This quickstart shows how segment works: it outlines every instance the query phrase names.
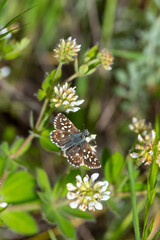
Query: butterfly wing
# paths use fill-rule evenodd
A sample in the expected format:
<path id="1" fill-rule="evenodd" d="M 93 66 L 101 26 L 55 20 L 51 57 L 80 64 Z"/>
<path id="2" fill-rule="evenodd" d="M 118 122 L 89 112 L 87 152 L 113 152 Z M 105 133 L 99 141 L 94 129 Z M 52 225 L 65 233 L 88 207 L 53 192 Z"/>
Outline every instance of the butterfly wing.
<path id="1" fill-rule="evenodd" d="M 79 167 L 77 166 L 83 165 L 83 151 L 80 145 L 77 145 L 73 147 L 66 150 L 64 153 L 67 158 L 68 162 L 74 166 Z"/>
<path id="2" fill-rule="evenodd" d="M 84 141 L 83 146 L 83 157 L 84 165 L 88 167 L 88 168 L 97 169 L 95 168 L 100 168 L 101 166 L 100 162 L 97 157 L 94 151 L 92 150 L 87 141 Z"/>
<path id="3" fill-rule="evenodd" d="M 59 147 L 63 147 L 67 142 L 71 140 L 71 136 L 72 137 L 70 133 L 66 131 L 56 130 L 55 130 L 50 133 L 50 137 L 51 141 L 57 145 Z"/>
<path id="4" fill-rule="evenodd" d="M 79 133 L 81 131 L 74 126 L 74 125 L 64 114 L 60 113 L 55 117 L 54 124 L 54 128 L 58 130 L 65 131 L 71 134 L 75 133 Z"/>

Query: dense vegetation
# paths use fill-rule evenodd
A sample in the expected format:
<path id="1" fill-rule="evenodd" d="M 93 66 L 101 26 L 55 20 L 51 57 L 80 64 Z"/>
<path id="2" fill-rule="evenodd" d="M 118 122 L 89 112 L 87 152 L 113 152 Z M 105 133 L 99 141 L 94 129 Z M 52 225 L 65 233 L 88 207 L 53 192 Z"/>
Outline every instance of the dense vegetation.
<path id="1" fill-rule="evenodd" d="M 0 133 L 0 239 L 4 240 L 13 239 L 35 239 L 122 240 L 146 240 L 157 239 L 160 234 L 159 190 L 160 178 L 159 171 L 160 161 L 159 118 L 160 106 L 159 102 L 160 90 L 160 4 L 158 0 L 110 1 L 99 0 L 95 1 L 86 0 L 53 0 L 22 1 L 0 0 Z M 76 167 L 68 163 L 63 153 L 65 148 L 51 142 L 50 134 L 56 127 L 54 121 L 58 113 L 63 113 L 80 130 L 88 129 L 91 135 L 87 139 L 89 149 L 94 157 L 96 152 L 98 159 L 97 168 L 93 168 L 93 162 Z M 74 198 L 80 203 L 75 205 Z M 74 149 L 73 154 L 79 151 Z M 75 139 L 75 135 L 70 135 Z"/>

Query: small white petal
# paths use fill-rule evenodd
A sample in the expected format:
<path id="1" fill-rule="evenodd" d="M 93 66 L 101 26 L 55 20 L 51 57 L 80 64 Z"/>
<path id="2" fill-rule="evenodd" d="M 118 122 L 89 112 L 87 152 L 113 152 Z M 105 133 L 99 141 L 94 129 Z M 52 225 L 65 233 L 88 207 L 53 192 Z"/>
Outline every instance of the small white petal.
<path id="1" fill-rule="evenodd" d="M 74 112 L 77 112 L 80 108 L 79 107 L 75 107 L 71 110 Z"/>
<path id="2" fill-rule="evenodd" d="M 133 158 L 138 158 L 140 155 L 140 153 L 132 152 L 134 153 L 130 153 L 130 156 Z"/>
<path id="3" fill-rule="evenodd" d="M 105 192 L 109 184 L 106 180 L 104 183 L 104 184 L 101 189 L 100 192 Z"/>
<path id="4" fill-rule="evenodd" d="M 82 183 L 82 179 L 80 175 L 77 175 L 76 177 L 76 181 L 77 183 L 76 184 L 78 188 L 80 187 Z"/>
<path id="5" fill-rule="evenodd" d="M 84 102 L 83 98 L 82 100 L 79 100 L 75 102 L 76 104 L 75 105 L 79 106 L 80 105 Z"/>
<path id="6" fill-rule="evenodd" d="M 73 207 L 73 209 L 78 207 L 79 203 L 79 201 L 75 201 L 73 202 L 72 202 L 69 204 L 72 209 Z"/>
<path id="7" fill-rule="evenodd" d="M 73 97 L 75 93 L 76 92 L 72 92 L 68 95 L 67 99 L 72 99 L 72 97 Z M 75 100 L 79 97 L 77 96 L 75 96 L 77 98 Z"/>
<path id="8" fill-rule="evenodd" d="M 63 99 L 66 98 L 67 95 L 65 91 L 62 96 Z"/>
<path id="9" fill-rule="evenodd" d="M 86 137 L 86 141 L 89 142 L 96 139 L 96 134 L 92 134 L 88 137 Z"/>
<path id="10" fill-rule="evenodd" d="M 95 208 L 98 210 L 102 210 L 103 209 L 103 205 L 99 202 L 96 201 L 95 204 Z"/>
<path id="11" fill-rule="evenodd" d="M 54 87 L 54 92 L 58 95 L 59 95 L 59 91 L 57 86 Z"/>
<path id="12" fill-rule="evenodd" d="M 133 116 L 132 121 L 134 124 L 138 122 L 136 121 L 138 121 L 136 117 L 134 117 Z"/>
<path id="13" fill-rule="evenodd" d="M 55 104 L 55 107 L 58 108 L 61 104 L 62 103 L 59 103 Z"/>
<path id="14" fill-rule="evenodd" d="M 68 105 L 69 103 L 66 99 L 64 102 L 63 100 L 63 105 Z"/>
<path id="15" fill-rule="evenodd" d="M 91 175 L 91 179 L 93 183 L 99 176 L 99 173 L 95 173 Z"/>
<path id="16" fill-rule="evenodd" d="M 95 205 L 93 201 L 91 201 L 88 205 L 88 207 L 89 211 L 93 211 L 91 212 L 95 211 Z"/>
<path id="17" fill-rule="evenodd" d="M 88 196 L 83 197 L 88 200 L 91 200 L 91 198 L 92 197 Z"/>
<path id="18" fill-rule="evenodd" d="M 75 191 L 77 189 L 72 183 L 68 183 L 67 185 L 67 189 L 70 191 Z"/>
<path id="19" fill-rule="evenodd" d="M 94 188 L 98 188 L 104 185 L 104 182 L 103 181 L 99 181 L 94 184 Z"/>
<path id="20" fill-rule="evenodd" d="M 152 139 L 153 140 L 155 140 L 156 136 L 156 134 L 155 130 L 153 130 L 151 131 Z"/>
<path id="21" fill-rule="evenodd" d="M 134 128 L 135 127 L 131 124 L 129 124 L 129 128 L 132 132 Z"/>
<path id="22" fill-rule="evenodd" d="M 87 206 L 84 202 L 83 204 L 79 206 L 79 209 L 82 211 L 86 211 L 87 207 Z"/>
<path id="23" fill-rule="evenodd" d="M 73 110 L 69 108 L 67 108 L 66 111 L 66 113 L 68 113 Z"/>
<path id="24" fill-rule="evenodd" d="M 138 138 L 139 143 L 140 142 L 144 142 L 144 141 L 141 135 L 139 133 Z"/>
<path id="25" fill-rule="evenodd" d="M 85 184 L 87 183 L 88 185 L 89 176 L 87 174 L 83 179 L 83 180 Z"/>
<path id="26" fill-rule="evenodd" d="M 102 195 L 101 199 L 99 200 L 105 201 L 109 199 L 111 197 L 108 195 Z"/>
<path id="27" fill-rule="evenodd" d="M 93 197 L 96 199 L 100 197 L 100 194 L 99 193 L 95 193 Z"/>
<path id="28" fill-rule="evenodd" d="M 67 198 L 70 200 L 75 199 L 77 197 L 75 193 L 71 192 L 68 192 L 67 194 Z"/>

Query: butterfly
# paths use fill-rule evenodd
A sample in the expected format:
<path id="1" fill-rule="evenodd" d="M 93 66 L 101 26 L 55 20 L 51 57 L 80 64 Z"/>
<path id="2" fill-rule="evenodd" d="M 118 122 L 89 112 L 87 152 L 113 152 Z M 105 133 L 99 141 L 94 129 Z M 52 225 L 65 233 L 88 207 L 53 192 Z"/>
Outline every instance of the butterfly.
<path id="1" fill-rule="evenodd" d="M 86 137 L 90 135 L 89 134 L 88 130 L 81 131 L 75 127 L 73 123 L 72 123 L 64 114 L 60 113 L 55 117 L 54 122 L 54 126 L 55 130 L 50 133 L 50 137 L 51 141 L 57 145 L 59 147 L 60 147 L 63 152 L 69 163 L 76 167 L 81 166 L 85 166 L 89 168 L 95 169 L 96 168 L 100 168 L 101 166 L 100 162 L 97 157 L 94 150 L 91 147 L 86 140 Z"/>

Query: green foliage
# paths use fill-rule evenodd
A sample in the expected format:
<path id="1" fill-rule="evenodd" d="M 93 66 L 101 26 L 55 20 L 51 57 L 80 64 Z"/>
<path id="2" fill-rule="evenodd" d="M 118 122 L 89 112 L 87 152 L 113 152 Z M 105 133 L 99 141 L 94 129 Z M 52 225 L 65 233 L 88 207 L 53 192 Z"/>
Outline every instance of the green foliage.
<path id="1" fill-rule="evenodd" d="M 8 229 L 23 235 L 33 235 L 42 231 L 41 227 L 28 212 L 39 212 L 38 221 L 43 214 L 43 220 L 52 224 L 60 231 L 54 231 L 55 237 L 48 228 L 44 234 L 49 235 L 51 239 L 76 239 L 75 228 L 82 224 L 95 240 L 100 239 L 116 240 L 123 239 L 140 239 L 139 214 L 141 218 L 141 224 L 142 240 L 146 240 L 154 232 L 153 239 L 157 239 L 159 234 L 159 225 L 154 226 L 155 220 L 154 212 L 158 209 L 153 200 L 159 201 L 159 177 L 157 161 L 157 146 L 159 139 L 159 120 L 157 115 L 155 120 L 156 138 L 156 143 L 153 150 L 153 163 L 149 166 L 135 165 L 128 156 L 124 157 L 134 141 L 127 127 L 132 116 L 140 116 L 153 120 L 158 109 L 160 90 L 159 70 L 160 68 L 159 45 L 160 34 L 159 1 L 153 0 L 149 4 L 130 1 L 127 5 L 116 1 L 91 1 L 87 6 L 85 1 L 78 0 L 68 6 L 68 1 L 39 1 L 35 8 L 32 1 L 14 1 L 0 0 L 0 31 L 8 30 L 6 33 L 0 32 L 0 53 L 1 67 L 8 65 L 12 71 L 8 77 L 3 76 L 0 69 L 0 93 L 1 128 L 0 163 L 0 226 L 1 238 L 5 238 Z M 50 133 L 53 129 L 53 119 L 63 108 L 56 108 L 54 102 L 50 103 L 51 98 L 54 93 L 54 87 L 58 84 L 63 85 L 66 81 L 72 87 L 77 86 L 76 91 L 85 101 L 81 110 L 77 113 L 72 113 L 68 116 L 79 129 L 87 128 L 92 133 L 97 133 L 98 155 L 105 178 L 110 184 L 111 197 L 107 202 L 103 201 L 103 211 L 98 211 L 92 214 L 88 211 L 83 212 L 78 209 L 72 209 L 67 198 L 67 182 L 76 185 L 75 179 L 77 175 L 84 176 L 87 172 L 90 177 L 93 171 L 85 167 L 75 168 L 62 161 L 55 161 L 54 157 L 57 152 L 61 155 L 60 148 L 50 140 Z M 74 36 L 78 36 L 77 42 L 82 44 L 81 51 L 74 61 L 64 66 L 58 65 L 52 50 L 56 45 L 59 39 L 70 35 L 71 28 Z M 115 57 L 112 71 L 106 72 L 100 67 L 99 53 L 104 47 L 108 48 Z M 49 72 L 40 87 L 40 82 L 47 70 Z M 78 237 L 83 235 L 80 228 L 78 228 Z M 89 221 L 94 222 L 94 226 L 84 223 Z M 141 211 L 145 211 L 144 218 L 140 215 Z M 8 33 L 12 33 L 12 38 L 7 38 Z M 89 49 L 92 43 L 99 43 Z M 28 131 L 30 136 L 25 137 Z M 17 134 L 24 137 L 16 137 Z M 28 111 L 32 112 L 29 117 Z M 149 216 L 154 220 L 150 221 Z M 34 98 L 35 94 L 38 99 Z"/>
<path id="2" fill-rule="evenodd" d="M 48 151 L 54 152 L 58 152 L 60 150 L 57 146 L 57 145 L 51 142 L 50 137 L 50 132 L 52 132 L 48 129 L 44 130 L 41 134 L 40 139 L 40 143 L 42 147 Z"/>
<path id="3" fill-rule="evenodd" d="M 32 235 L 38 232 L 38 228 L 34 219 L 27 213 L 23 211 L 12 211 L 6 210 L 8 211 L 4 211 L 1 215 L 1 218 L 2 220 L 5 224 L 8 227 L 12 230 L 16 232 L 21 234 Z"/>
<path id="4" fill-rule="evenodd" d="M 8 175 L 0 189 L 1 201 L 14 204 L 16 203 L 25 202 L 32 200 L 36 198 L 36 194 L 34 189 L 35 187 L 35 180 L 28 172 L 22 171 L 18 171 L 20 172 L 13 172 Z"/>
<path id="5" fill-rule="evenodd" d="M 42 90 L 41 88 L 38 92 L 38 98 L 40 101 L 44 99 L 45 96 L 46 98 L 46 96 L 50 98 L 50 94 L 52 94 L 53 89 L 51 87 L 55 85 L 52 84 L 54 84 L 58 81 L 61 76 L 61 70 L 59 73 L 57 77 L 56 78 L 55 80 L 54 77 L 55 77 L 56 71 L 56 69 L 54 70 L 49 74 L 48 75 L 45 79 L 42 84 Z M 54 80 L 53 82 L 53 78 Z M 50 90 L 52 89 L 52 91 Z"/>
<path id="6" fill-rule="evenodd" d="M 106 178 L 110 183 L 114 183 L 120 175 L 124 167 L 124 159 L 122 155 L 119 153 L 117 152 L 113 154 L 108 160 L 105 165 L 105 174 Z"/>

